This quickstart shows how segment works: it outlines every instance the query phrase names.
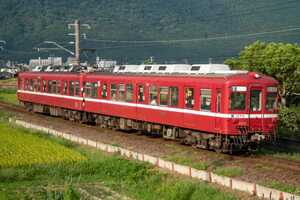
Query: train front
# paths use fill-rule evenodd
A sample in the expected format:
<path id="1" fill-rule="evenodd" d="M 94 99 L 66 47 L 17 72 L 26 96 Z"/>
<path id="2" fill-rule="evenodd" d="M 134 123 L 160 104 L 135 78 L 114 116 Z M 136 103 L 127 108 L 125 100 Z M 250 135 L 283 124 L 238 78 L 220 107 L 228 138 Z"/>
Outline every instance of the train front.
<path id="1" fill-rule="evenodd" d="M 227 122 L 227 131 L 231 136 L 233 145 L 238 149 L 247 148 L 247 150 L 251 150 L 256 149 L 257 145 L 263 142 L 269 142 L 275 140 L 276 138 L 278 119 L 278 82 L 273 78 L 257 73 L 251 72 L 239 78 L 228 81 L 228 94 L 229 98 L 228 107 L 228 112 L 230 116 Z"/>

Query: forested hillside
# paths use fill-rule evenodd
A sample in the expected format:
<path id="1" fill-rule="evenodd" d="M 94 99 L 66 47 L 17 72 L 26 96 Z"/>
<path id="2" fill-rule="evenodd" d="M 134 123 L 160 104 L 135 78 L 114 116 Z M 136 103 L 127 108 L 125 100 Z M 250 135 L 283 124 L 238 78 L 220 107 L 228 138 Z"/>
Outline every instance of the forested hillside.
<path id="1" fill-rule="evenodd" d="M 116 59 L 120 62 L 137 63 L 150 56 L 154 56 L 157 61 L 198 62 L 207 62 L 210 56 L 214 62 L 222 61 L 227 58 L 235 55 L 247 44 L 256 40 L 269 41 L 278 41 L 296 43 L 300 40 L 300 31 L 268 34 L 252 37 L 236 37 L 225 39 L 209 39 L 226 35 L 228 36 L 285 29 L 300 26 L 300 4 L 299 0 L 253 0 L 249 1 L 243 0 L 168 0 L 138 0 L 39 0 L 0 0 L 0 40 L 7 40 L 5 51 L 0 52 L 0 57 L 12 59 L 16 58 L 25 60 L 40 55 L 47 56 L 51 54 L 60 55 L 58 51 L 39 54 L 32 49 L 44 40 L 51 40 L 67 46 L 72 37 L 67 35 L 70 31 L 66 26 L 75 19 L 79 19 L 84 23 L 88 23 L 92 26 L 91 30 L 86 31 L 89 40 L 82 40 L 83 47 L 97 48 L 97 53 L 84 55 L 92 58 L 96 55 L 106 58 Z M 195 38 L 202 38 L 201 40 L 176 42 L 134 43 L 99 42 L 94 40 L 171 40 L 192 39 Z"/>

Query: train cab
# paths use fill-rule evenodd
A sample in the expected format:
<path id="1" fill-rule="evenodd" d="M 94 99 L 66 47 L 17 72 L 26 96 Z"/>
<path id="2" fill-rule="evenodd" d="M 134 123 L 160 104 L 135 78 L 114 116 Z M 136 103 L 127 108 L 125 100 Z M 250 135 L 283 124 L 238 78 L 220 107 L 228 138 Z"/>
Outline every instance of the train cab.
<path id="1" fill-rule="evenodd" d="M 277 121 L 278 115 L 277 116 L 278 88 L 278 82 L 272 78 L 255 73 L 249 73 L 241 79 L 233 79 L 227 82 L 228 102 L 227 106 L 227 111 L 230 116 L 227 121 L 227 132 L 233 135 L 251 135 L 251 140 L 263 140 L 275 137 Z"/>

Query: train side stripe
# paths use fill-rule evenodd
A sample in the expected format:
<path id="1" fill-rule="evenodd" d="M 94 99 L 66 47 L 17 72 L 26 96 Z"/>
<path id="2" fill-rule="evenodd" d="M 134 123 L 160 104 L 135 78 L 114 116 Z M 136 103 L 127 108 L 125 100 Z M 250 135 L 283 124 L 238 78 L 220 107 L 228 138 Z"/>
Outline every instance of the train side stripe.
<path id="1" fill-rule="evenodd" d="M 71 96 L 55 94 L 37 92 L 21 90 L 18 90 L 19 93 L 21 93 L 39 95 L 46 96 L 63 98 L 68 99 L 78 100 L 82 101 L 83 99 L 88 102 L 94 102 L 117 105 L 149 109 L 167 111 L 172 112 L 176 112 L 190 114 L 206 116 L 213 117 L 226 118 L 231 119 L 235 118 L 242 119 L 249 118 L 253 119 L 258 118 L 276 118 L 279 116 L 276 114 L 236 114 L 220 113 L 205 111 L 200 111 L 187 109 L 179 108 L 175 108 L 164 106 L 158 106 L 143 104 L 139 104 L 126 102 L 114 101 L 112 100 L 96 99 L 79 97 L 75 96 Z"/>

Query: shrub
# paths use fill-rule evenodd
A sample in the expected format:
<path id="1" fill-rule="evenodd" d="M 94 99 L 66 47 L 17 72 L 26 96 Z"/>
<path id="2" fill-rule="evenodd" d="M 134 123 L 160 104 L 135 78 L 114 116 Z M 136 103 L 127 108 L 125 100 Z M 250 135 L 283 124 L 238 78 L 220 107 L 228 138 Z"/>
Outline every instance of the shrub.
<path id="1" fill-rule="evenodd" d="M 300 109 L 298 108 L 282 108 L 279 113 L 279 129 L 281 130 L 288 131 L 294 133 L 295 133 L 300 130 Z"/>

